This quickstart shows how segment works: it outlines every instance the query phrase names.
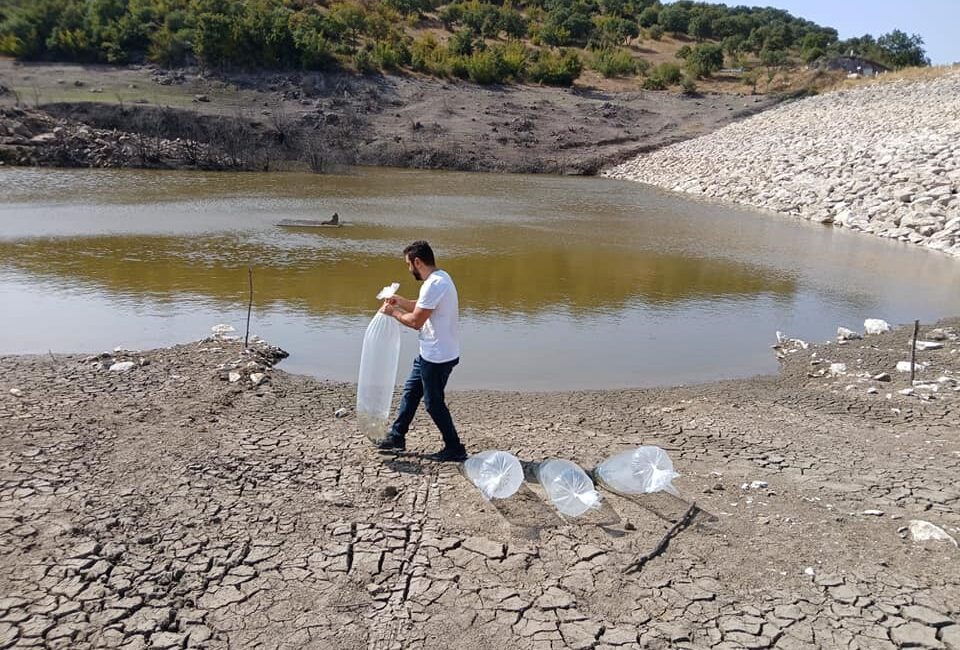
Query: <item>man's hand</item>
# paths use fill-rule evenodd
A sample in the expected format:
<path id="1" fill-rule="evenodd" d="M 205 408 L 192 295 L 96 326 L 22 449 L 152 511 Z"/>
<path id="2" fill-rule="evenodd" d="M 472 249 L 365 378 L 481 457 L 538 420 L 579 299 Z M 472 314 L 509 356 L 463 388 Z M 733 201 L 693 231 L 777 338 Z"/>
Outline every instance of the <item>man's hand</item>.
<path id="1" fill-rule="evenodd" d="M 394 306 L 395 302 L 393 298 L 385 300 L 383 304 L 380 309 L 380 312 L 386 315 L 390 316 L 394 316 Z"/>

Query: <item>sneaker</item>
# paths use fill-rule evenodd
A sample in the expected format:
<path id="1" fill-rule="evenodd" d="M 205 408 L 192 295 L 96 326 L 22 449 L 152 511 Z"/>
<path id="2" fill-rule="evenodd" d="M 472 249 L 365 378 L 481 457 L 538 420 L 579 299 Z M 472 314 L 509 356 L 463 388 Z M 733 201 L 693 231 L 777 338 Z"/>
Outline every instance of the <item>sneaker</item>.
<path id="1" fill-rule="evenodd" d="M 461 445 L 460 447 L 456 448 L 445 447 L 440 451 L 436 453 L 428 455 L 427 459 L 439 462 L 461 462 L 466 460 L 468 456 L 465 448 Z"/>
<path id="2" fill-rule="evenodd" d="M 405 450 L 405 439 L 395 434 L 389 434 L 377 443 L 377 448 L 383 450 L 390 450 L 401 451 Z"/>

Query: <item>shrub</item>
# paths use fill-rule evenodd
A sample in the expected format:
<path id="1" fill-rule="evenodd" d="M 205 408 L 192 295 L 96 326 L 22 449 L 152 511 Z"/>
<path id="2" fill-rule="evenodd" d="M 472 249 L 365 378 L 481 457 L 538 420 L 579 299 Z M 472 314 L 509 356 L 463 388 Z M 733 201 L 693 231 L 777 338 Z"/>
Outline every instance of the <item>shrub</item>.
<path id="1" fill-rule="evenodd" d="M 489 50 L 481 52 L 474 52 L 466 61 L 466 66 L 468 78 L 475 83 L 480 84 L 488 84 L 499 83 L 504 80 L 504 73 L 501 66 L 501 62 L 499 57 L 495 51 Z"/>
<path id="2" fill-rule="evenodd" d="M 804 62 L 809 64 L 823 57 L 825 53 L 823 49 L 816 47 L 804 50 L 801 55 Z"/>
<path id="3" fill-rule="evenodd" d="M 468 28 L 464 28 L 455 33 L 448 41 L 447 48 L 452 54 L 459 55 L 470 55 L 474 49 L 474 32 Z"/>
<path id="4" fill-rule="evenodd" d="M 357 71 L 364 74 L 368 74 L 374 72 L 376 69 L 376 65 L 372 55 L 367 49 L 361 49 L 355 53 L 353 60 L 354 66 Z"/>
<path id="5" fill-rule="evenodd" d="M 650 90 L 663 90 L 681 81 L 683 77 L 680 67 L 672 63 L 662 63 L 652 70 L 648 77 L 644 81 L 643 88 Z"/>
<path id="6" fill-rule="evenodd" d="M 378 41 L 374 44 L 371 54 L 373 60 L 376 65 L 383 70 L 392 71 L 396 70 L 410 62 L 410 52 L 403 43 L 393 44 L 382 41 Z"/>
<path id="7" fill-rule="evenodd" d="M 500 7 L 500 25 L 503 31 L 509 36 L 515 38 L 522 38 L 526 36 L 528 31 L 528 21 L 520 12 L 507 5 Z"/>
<path id="8" fill-rule="evenodd" d="M 463 6 L 459 4 L 454 3 L 447 5 L 440 10 L 438 17 L 440 20 L 448 30 L 452 30 L 454 25 L 462 20 L 463 16 Z"/>
<path id="9" fill-rule="evenodd" d="M 658 24 L 650 26 L 648 34 L 651 39 L 658 41 L 663 37 L 664 31 L 662 27 Z"/>
<path id="10" fill-rule="evenodd" d="M 592 67 L 604 76 L 608 78 L 612 77 L 634 75 L 637 71 L 637 65 L 635 60 L 628 50 L 621 48 L 615 49 L 604 49 L 599 51 L 593 56 Z"/>
<path id="11" fill-rule="evenodd" d="M 515 41 L 502 45 L 498 45 L 493 47 L 500 58 L 500 62 L 504 77 L 508 79 L 520 80 L 526 77 L 526 70 L 529 54 L 525 44 Z"/>
<path id="12" fill-rule="evenodd" d="M 445 65 L 446 51 L 440 47 L 435 38 L 430 33 L 414 41 L 410 49 L 410 64 L 413 69 L 422 72 L 426 72 L 434 74 L 446 74 L 447 70 Z"/>
<path id="13" fill-rule="evenodd" d="M 549 85 L 570 86 L 579 76 L 582 71 L 582 62 L 575 52 L 568 50 L 556 54 L 542 49 L 538 54 L 537 58 L 528 68 L 528 74 L 531 80 Z"/>
<path id="14" fill-rule="evenodd" d="M 666 90 L 668 86 L 665 83 L 661 78 L 654 76 L 650 76 L 643 81 L 642 88 L 646 90 Z"/>
<path id="15" fill-rule="evenodd" d="M 467 61 L 467 57 L 460 55 L 452 55 L 447 58 L 448 75 L 463 79 L 469 78 L 469 71 Z"/>

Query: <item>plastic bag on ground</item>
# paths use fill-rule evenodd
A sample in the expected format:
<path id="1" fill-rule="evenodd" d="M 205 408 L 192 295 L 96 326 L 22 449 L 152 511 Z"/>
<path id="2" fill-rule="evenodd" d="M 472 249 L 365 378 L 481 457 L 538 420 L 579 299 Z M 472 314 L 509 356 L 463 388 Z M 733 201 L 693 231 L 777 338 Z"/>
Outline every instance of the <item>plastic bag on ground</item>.
<path id="1" fill-rule="evenodd" d="M 572 517 L 579 516 L 593 508 L 599 508 L 601 497 L 596 490 L 592 481 L 583 469 L 571 461 L 560 459 L 551 459 L 540 463 L 537 472 L 537 477 L 555 507 L 564 515 Z"/>
<path id="2" fill-rule="evenodd" d="M 626 451 L 610 457 L 597 467 L 596 474 L 601 482 L 615 491 L 627 494 L 640 494 L 664 491 L 679 496 L 678 491 L 672 485 L 672 480 L 680 475 L 674 471 L 672 462 L 664 450 L 655 446 L 642 446 L 635 449 Z"/>
<path id="3" fill-rule="evenodd" d="M 372 441 L 378 441 L 387 434 L 390 421 L 391 404 L 396 380 L 400 349 L 400 324 L 393 318 L 377 311 L 366 330 L 361 355 L 357 392 L 357 418 L 360 431 Z M 398 282 L 384 288 L 378 295 L 378 299 L 384 299 L 392 296 L 399 286 Z"/>
<path id="4" fill-rule="evenodd" d="M 489 450 L 471 456 L 464 462 L 464 470 L 467 476 L 481 492 L 486 499 L 502 499 L 510 497 L 518 490 L 524 479 L 524 474 L 519 460 L 510 453 L 496 450 Z"/>

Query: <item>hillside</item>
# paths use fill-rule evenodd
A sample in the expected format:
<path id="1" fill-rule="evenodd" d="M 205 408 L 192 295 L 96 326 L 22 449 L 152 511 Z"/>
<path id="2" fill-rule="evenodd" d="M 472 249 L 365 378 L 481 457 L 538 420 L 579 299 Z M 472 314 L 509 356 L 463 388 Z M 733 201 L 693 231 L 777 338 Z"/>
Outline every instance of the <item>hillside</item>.
<path id="1" fill-rule="evenodd" d="M 891 68 L 927 63 L 920 38 L 895 31 L 875 39 L 871 35 L 840 42 L 836 31 L 778 9 L 739 7 L 684 1 L 663 5 L 654 0 L 528 0 L 500 4 L 475 0 L 436 4 L 430 0 L 186 0 L 39 0 L 31 3 L 0 1 L 0 54 L 28 60 L 123 64 L 151 62 L 167 67 L 197 66 L 207 72 L 266 70 L 340 70 L 360 73 L 389 72 L 467 79 L 479 84 L 511 82 L 567 86 L 577 82 L 607 89 L 663 89 L 677 86 L 689 93 L 705 81 L 711 90 L 733 86 L 738 90 L 786 89 L 811 82 L 807 75 L 784 74 L 826 56 L 853 51 Z M 724 68 L 734 70 L 711 81 Z"/>

